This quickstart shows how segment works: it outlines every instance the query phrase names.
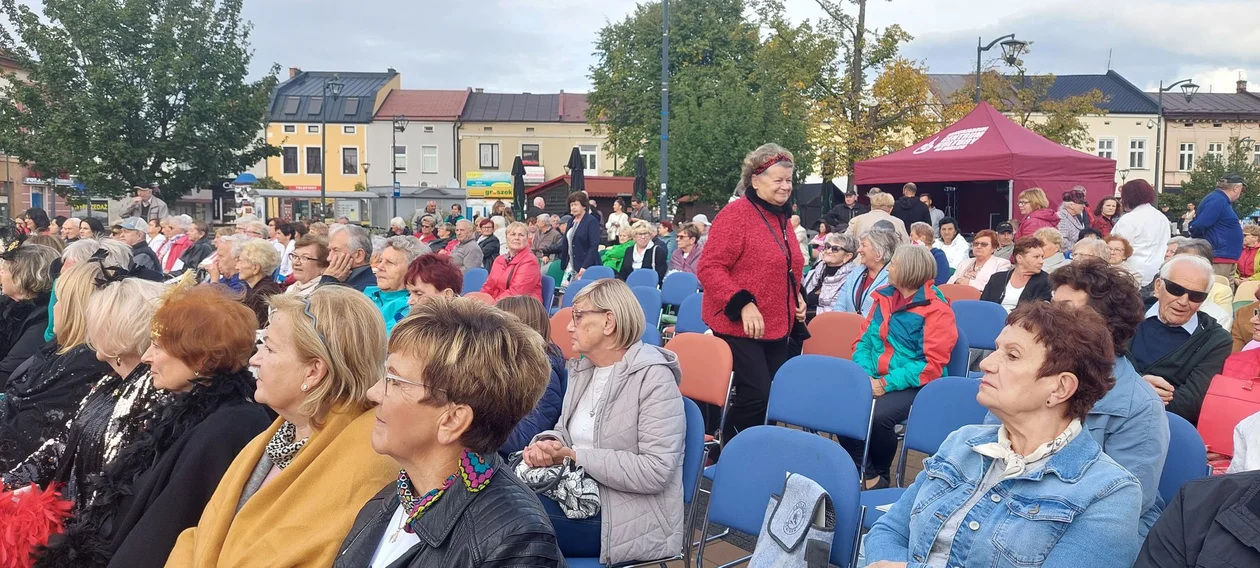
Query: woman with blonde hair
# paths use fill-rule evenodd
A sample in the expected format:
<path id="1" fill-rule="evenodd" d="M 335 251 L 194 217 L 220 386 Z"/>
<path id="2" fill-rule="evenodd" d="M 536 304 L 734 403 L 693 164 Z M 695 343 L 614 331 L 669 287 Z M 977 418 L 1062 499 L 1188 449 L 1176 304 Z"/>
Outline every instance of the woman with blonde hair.
<path id="1" fill-rule="evenodd" d="M 280 254 L 272 244 L 260 238 L 251 238 L 235 245 L 236 267 L 237 278 L 247 287 L 242 302 L 254 312 L 259 321 L 260 327 L 266 327 L 268 316 L 267 298 L 282 292 L 272 277 L 274 272 L 280 263 Z"/>
<path id="2" fill-rule="evenodd" d="M 1048 227 L 1057 229 L 1060 219 L 1057 211 L 1051 209 L 1048 198 L 1043 190 L 1039 188 L 1031 188 L 1021 192 L 1018 196 L 1017 206 L 1019 213 L 1024 216 L 1020 219 L 1014 238 L 1016 239 L 1032 235 L 1039 229 Z"/>
<path id="3" fill-rule="evenodd" d="M 170 567 L 245 566 L 265 557 L 270 566 L 330 566 L 342 537 L 349 529 L 357 511 L 385 484 L 397 475 L 391 460 L 375 454 L 367 443 L 375 421 L 367 391 L 381 379 L 385 365 L 386 334 L 378 309 L 364 294 L 345 286 L 323 286 L 306 297 L 279 295 L 270 297 L 271 316 L 262 346 L 250 361 L 258 381 L 255 400 L 280 416 L 272 425 L 241 450 L 223 476 L 195 527 L 183 531 L 166 564 Z"/>
<path id="4" fill-rule="evenodd" d="M 642 268 L 654 269 L 658 277 L 657 288 L 661 284 L 668 270 L 668 257 L 665 247 L 656 246 L 654 239 L 656 231 L 647 221 L 638 221 L 630 225 L 630 233 L 634 243 L 626 252 L 617 275 L 618 279 L 625 281 L 634 270 Z"/>
<path id="5" fill-rule="evenodd" d="M 506 253 L 495 258 L 486 281 L 481 290 L 496 300 L 511 296 L 528 295 L 542 300 L 541 276 L 539 259 L 529 251 L 529 231 L 527 226 L 520 222 L 512 222 L 505 230 Z"/>
<path id="6" fill-rule="evenodd" d="M 1057 229 L 1051 228 L 1042 228 L 1034 232 L 1032 236 L 1042 243 L 1042 248 L 1044 257 L 1043 261 L 1042 268 L 1047 274 L 1052 273 L 1056 269 L 1070 262 L 1063 253 L 1063 241 L 1062 236 Z"/>

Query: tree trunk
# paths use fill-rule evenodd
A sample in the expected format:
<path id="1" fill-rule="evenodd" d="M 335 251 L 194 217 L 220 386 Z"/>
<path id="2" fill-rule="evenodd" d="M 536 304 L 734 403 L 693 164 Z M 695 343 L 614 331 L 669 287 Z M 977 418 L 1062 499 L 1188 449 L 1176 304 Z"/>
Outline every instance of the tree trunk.
<path id="1" fill-rule="evenodd" d="M 853 56 L 850 65 L 850 80 L 849 105 L 850 124 L 856 124 L 860 118 L 861 110 L 861 100 L 864 79 L 863 62 L 865 35 L 865 21 L 867 0 L 857 0 L 859 10 L 857 19 L 854 29 Z M 846 190 L 854 189 L 855 185 L 854 176 L 854 169 L 856 161 L 854 154 L 851 150 L 847 156 L 847 168 L 849 173 Z"/>

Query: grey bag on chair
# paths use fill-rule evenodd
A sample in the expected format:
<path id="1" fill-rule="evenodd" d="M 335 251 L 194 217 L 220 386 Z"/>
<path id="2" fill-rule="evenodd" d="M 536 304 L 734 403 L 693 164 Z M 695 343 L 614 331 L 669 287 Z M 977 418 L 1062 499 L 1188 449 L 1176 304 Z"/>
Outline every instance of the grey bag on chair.
<path id="1" fill-rule="evenodd" d="M 749 567 L 754 568 L 824 568 L 828 565 L 832 543 L 835 535 L 835 510 L 829 495 L 819 484 L 801 474 L 789 473 L 782 495 L 772 495 Z"/>

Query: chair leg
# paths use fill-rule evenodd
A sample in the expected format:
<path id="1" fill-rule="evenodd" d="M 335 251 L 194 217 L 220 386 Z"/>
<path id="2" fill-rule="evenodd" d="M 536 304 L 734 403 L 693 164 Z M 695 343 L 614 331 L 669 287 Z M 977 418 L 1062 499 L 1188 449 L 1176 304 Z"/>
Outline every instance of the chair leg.
<path id="1" fill-rule="evenodd" d="M 862 530 L 864 523 L 864 518 L 866 515 L 866 507 L 861 505 L 855 532 L 850 558 L 850 568 L 856 568 L 860 553 L 860 549 L 862 542 Z"/>

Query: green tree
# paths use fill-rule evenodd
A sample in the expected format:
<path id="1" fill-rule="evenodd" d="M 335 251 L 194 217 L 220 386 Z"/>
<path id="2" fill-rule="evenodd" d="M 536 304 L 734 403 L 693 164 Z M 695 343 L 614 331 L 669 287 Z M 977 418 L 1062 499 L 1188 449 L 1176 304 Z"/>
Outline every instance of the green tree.
<path id="1" fill-rule="evenodd" d="M 1215 190 L 1218 181 L 1227 173 L 1235 173 L 1241 175 L 1246 182 L 1246 189 L 1238 201 L 1233 203 L 1233 208 L 1240 218 L 1249 217 L 1256 209 L 1260 208 L 1260 193 L 1255 190 L 1260 187 L 1260 167 L 1255 164 L 1252 157 L 1252 147 L 1235 138 L 1229 142 L 1227 153 L 1221 158 L 1211 155 L 1205 156 L 1196 163 L 1187 181 L 1182 183 L 1180 192 L 1166 191 L 1158 197 L 1161 205 L 1168 204 L 1173 211 L 1184 211 L 1187 203 L 1198 204 L 1206 195 Z"/>
<path id="2" fill-rule="evenodd" d="M 258 178 L 257 182 L 251 186 L 255 189 L 286 189 L 284 185 L 274 178 L 270 176 L 265 176 L 261 178 Z"/>
<path id="3" fill-rule="evenodd" d="M 2 9 L 9 25 L 0 27 L 0 48 L 30 74 L 25 82 L 9 76 L 10 84 L 0 90 L 0 126 L 0 148 L 42 172 L 71 173 L 88 186 L 94 196 L 122 196 L 131 185 L 162 184 L 164 191 L 179 195 L 241 171 L 278 151 L 260 138 L 278 67 L 260 81 L 245 80 L 251 55 L 248 40 L 252 27 L 240 18 L 241 0 L 149 0 L 107 3 L 97 0 L 45 0 L 42 16 L 14 0 L 3 0 Z M 57 190 L 73 200 L 78 196 L 70 187 Z"/>

